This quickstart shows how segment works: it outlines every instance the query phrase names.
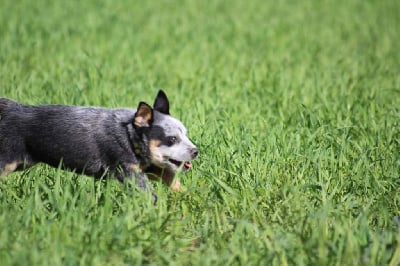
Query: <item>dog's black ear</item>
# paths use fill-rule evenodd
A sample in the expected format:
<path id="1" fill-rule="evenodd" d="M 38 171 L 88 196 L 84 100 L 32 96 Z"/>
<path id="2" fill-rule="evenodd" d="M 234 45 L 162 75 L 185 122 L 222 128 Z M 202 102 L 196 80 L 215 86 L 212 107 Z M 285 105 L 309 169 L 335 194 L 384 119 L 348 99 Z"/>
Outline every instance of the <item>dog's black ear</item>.
<path id="1" fill-rule="evenodd" d="M 161 90 L 160 89 L 155 100 L 154 105 L 154 110 L 156 110 L 162 113 L 170 115 L 169 114 L 169 102 L 167 97 L 165 93 Z"/>
<path id="2" fill-rule="evenodd" d="M 153 109 L 147 103 L 141 102 L 140 102 L 138 106 L 137 110 L 134 117 L 134 125 L 137 127 L 150 127 L 151 123 L 152 125 L 153 117 Z"/>

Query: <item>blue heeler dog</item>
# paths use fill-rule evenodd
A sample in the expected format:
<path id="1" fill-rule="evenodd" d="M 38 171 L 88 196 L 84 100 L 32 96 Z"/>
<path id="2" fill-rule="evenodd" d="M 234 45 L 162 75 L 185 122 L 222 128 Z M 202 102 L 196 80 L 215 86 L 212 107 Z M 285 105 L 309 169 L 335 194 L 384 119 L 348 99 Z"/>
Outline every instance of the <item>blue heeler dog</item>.
<path id="1" fill-rule="evenodd" d="M 127 179 L 134 178 L 141 189 L 147 190 L 149 186 L 148 179 L 161 179 L 174 189 L 180 190 L 179 180 L 174 180 L 175 173 L 179 170 L 185 171 L 192 167 L 190 161 L 198 157 L 198 151 L 196 147 L 189 139 L 185 128 L 182 123 L 169 114 L 169 101 L 164 92 L 160 90 L 152 107 L 141 101 L 136 109 L 110 109 L 94 107 L 81 107 L 61 105 L 48 105 L 34 106 L 24 105 L 8 99 L 0 98 L 0 176 L 6 175 L 16 170 L 22 170 L 35 164 L 41 162 L 57 167 L 61 164 L 63 168 L 99 178 L 105 176 L 113 176 L 122 182 Z"/>

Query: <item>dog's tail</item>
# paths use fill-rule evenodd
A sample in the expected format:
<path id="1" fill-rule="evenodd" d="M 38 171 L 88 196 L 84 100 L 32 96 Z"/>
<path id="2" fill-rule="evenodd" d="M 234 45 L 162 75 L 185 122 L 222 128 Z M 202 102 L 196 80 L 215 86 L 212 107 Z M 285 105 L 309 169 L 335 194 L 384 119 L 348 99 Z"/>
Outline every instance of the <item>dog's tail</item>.
<path id="1" fill-rule="evenodd" d="M 0 114 L 1 114 L 5 111 L 10 108 L 15 108 L 21 105 L 17 102 L 6 98 L 0 98 Z"/>

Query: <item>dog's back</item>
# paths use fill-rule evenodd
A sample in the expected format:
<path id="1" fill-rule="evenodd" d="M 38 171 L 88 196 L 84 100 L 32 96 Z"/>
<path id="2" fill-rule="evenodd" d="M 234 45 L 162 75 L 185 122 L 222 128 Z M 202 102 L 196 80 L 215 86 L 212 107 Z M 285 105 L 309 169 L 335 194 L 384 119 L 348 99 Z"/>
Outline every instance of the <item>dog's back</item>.
<path id="1" fill-rule="evenodd" d="M 0 161 L 13 162 L 19 164 L 32 164 L 39 161 L 45 162 L 53 166 L 58 166 L 61 160 L 65 166 L 94 175 L 104 172 L 103 165 L 114 166 L 109 162 L 116 159 L 110 157 L 125 159 L 123 155 L 134 156 L 130 150 L 130 143 L 127 137 L 125 125 L 129 123 L 133 118 L 136 110 L 128 109 L 111 109 L 92 107 L 82 107 L 63 105 L 41 105 L 37 106 L 23 105 L 11 100 L 0 98 Z"/>
<path id="2" fill-rule="evenodd" d="M 2 112 L 2 110 L 6 108 L 9 104 L 15 102 L 6 98 L 0 98 L 0 112 Z"/>
<path id="3" fill-rule="evenodd" d="M 21 106 L 18 102 L 5 98 L 0 98 L 0 115 L 4 115 L 3 113 L 7 111 L 5 110 L 12 109 L 16 109 L 20 106 Z M 0 118 L 1 120 L 1 116 Z"/>
<path id="4" fill-rule="evenodd" d="M 0 153 L 4 150 L 4 146 L 8 140 L 5 139 L 10 127 L 14 127 L 12 121 L 14 120 L 13 116 L 21 111 L 22 105 L 15 101 L 5 98 L 0 98 Z"/>

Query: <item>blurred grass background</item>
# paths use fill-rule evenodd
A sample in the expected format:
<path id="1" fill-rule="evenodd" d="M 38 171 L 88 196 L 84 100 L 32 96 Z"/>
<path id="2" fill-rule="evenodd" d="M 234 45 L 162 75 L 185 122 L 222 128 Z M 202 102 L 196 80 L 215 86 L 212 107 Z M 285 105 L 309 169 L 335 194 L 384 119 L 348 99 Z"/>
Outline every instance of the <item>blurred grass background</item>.
<path id="1" fill-rule="evenodd" d="M 0 255 L 3 265 L 87 265 L 155 264 L 218 265 L 225 264 L 274 265 L 395 265 L 399 263 L 399 230 L 394 219 L 400 212 L 399 174 L 400 164 L 400 54 L 400 2 L 392 0 L 306 1 L 94 1 L 0 0 L 0 95 L 29 104 L 57 103 L 114 107 L 134 107 L 142 100 L 152 103 L 158 89 L 163 87 L 170 99 L 172 114 L 181 119 L 188 128 L 191 137 L 199 146 L 201 155 L 191 172 L 181 176 L 186 192 L 173 194 L 164 186 L 156 184 L 159 202 L 154 208 L 146 196 L 138 191 L 130 191 L 115 182 L 95 182 L 90 178 L 41 165 L 5 178 L 0 184 Z"/>

